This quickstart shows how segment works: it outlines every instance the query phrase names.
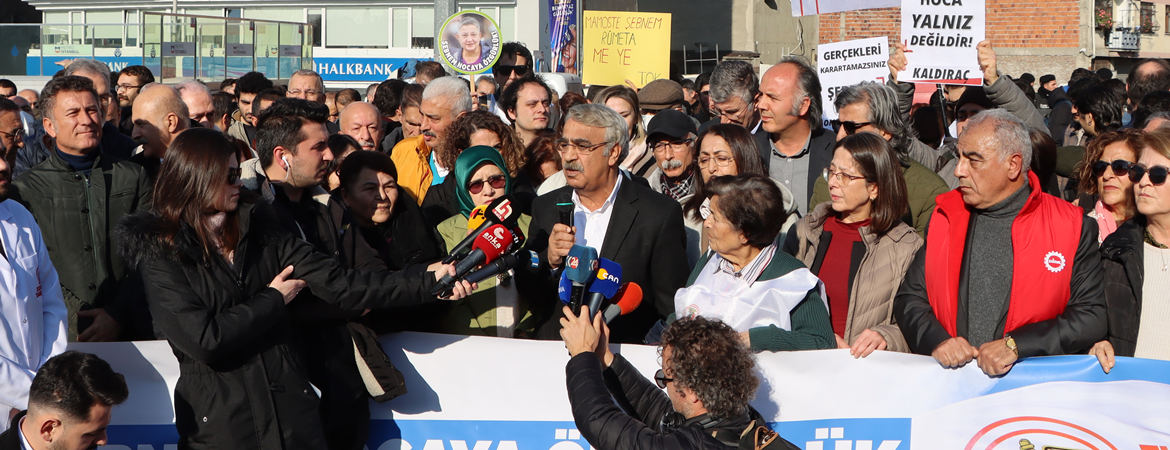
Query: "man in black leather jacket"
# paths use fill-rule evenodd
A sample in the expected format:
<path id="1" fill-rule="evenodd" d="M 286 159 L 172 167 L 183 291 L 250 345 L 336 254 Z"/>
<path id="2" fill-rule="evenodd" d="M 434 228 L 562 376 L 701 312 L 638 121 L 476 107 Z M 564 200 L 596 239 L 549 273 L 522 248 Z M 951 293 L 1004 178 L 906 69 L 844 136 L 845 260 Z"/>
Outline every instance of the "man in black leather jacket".
<path id="1" fill-rule="evenodd" d="M 755 395 L 759 382 L 754 372 L 755 358 L 734 330 L 721 322 L 698 317 L 678 320 L 665 330 L 659 347 L 663 368 L 656 373 L 655 380 L 663 392 L 620 355 L 615 355 L 608 347 L 608 329 L 597 314 L 591 322 L 584 307 L 579 318 L 566 307 L 561 334 L 571 357 L 566 369 L 568 392 L 577 428 L 593 447 L 600 450 L 651 449 L 716 449 L 739 448 L 741 435 L 763 424 L 763 418 L 747 404 Z M 768 432 L 775 440 L 766 446 L 770 449 L 798 449 L 794 445 Z M 632 411 L 633 415 L 623 412 L 614 399 Z"/>

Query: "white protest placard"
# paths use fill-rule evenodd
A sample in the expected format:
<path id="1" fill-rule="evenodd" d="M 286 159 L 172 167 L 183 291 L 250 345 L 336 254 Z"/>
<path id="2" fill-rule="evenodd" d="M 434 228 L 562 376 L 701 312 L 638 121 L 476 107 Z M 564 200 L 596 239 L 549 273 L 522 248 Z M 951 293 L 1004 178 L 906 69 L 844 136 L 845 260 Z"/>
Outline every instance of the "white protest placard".
<path id="1" fill-rule="evenodd" d="M 884 83 L 889 75 L 889 70 L 887 66 L 889 44 L 888 37 L 881 37 L 822 44 L 818 48 L 817 72 L 822 86 L 821 92 L 824 120 L 836 119 L 838 114 L 833 103 L 837 95 L 844 87 L 867 81 Z"/>
<path id="2" fill-rule="evenodd" d="M 162 56 L 195 56 L 196 52 L 195 43 L 191 42 L 164 42 L 162 45 Z"/>
<path id="3" fill-rule="evenodd" d="M 900 0 L 791 0 L 792 16 L 797 17 L 856 10 L 880 8 L 895 7 L 900 5 Z"/>
<path id="4" fill-rule="evenodd" d="M 901 36 L 907 52 L 908 65 L 906 71 L 899 73 L 898 81 L 977 85 L 981 84 L 983 76 L 978 63 L 976 45 L 985 39 L 985 0 L 902 0 Z"/>

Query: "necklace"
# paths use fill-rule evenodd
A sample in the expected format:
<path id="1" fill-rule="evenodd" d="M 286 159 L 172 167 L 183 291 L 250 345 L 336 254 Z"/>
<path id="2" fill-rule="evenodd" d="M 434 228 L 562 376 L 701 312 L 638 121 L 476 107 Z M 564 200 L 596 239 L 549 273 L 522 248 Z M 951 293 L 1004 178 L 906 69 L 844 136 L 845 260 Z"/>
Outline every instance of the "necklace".
<path id="1" fill-rule="evenodd" d="M 1161 250 L 1169 249 L 1168 247 L 1156 241 L 1152 236 L 1147 226 L 1147 228 L 1144 233 L 1144 238 L 1145 242 Z M 1168 266 L 1165 260 L 1165 256 L 1164 252 L 1158 251 L 1159 254 L 1162 261 L 1162 271 L 1165 272 L 1168 270 Z"/>

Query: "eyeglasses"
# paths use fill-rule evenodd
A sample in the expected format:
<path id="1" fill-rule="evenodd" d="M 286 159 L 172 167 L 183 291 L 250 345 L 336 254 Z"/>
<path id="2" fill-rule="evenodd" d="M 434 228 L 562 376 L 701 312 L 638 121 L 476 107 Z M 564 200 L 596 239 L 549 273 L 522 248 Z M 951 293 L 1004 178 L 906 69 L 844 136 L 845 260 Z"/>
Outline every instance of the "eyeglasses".
<path id="1" fill-rule="evenodd" d="M 1099 177 L 1103 176 L 1106 170 L 1111 167 L 1115 176 L 1124 176 L 1128 174 L 1130 166 L 1134 163 L 1121 159 L 1110 162 L 1106 161 L 1098 161 L 1093 164 L 1092 168 L 1092 172 L 1095 177 Z"/>
<path id="2" fill-rule="evenodd" d="M 674 382 L 674 379 L 666 377 L 664 370 L 660 369 L 654 374 L 654 379 L 658 387 L 665 390 L 667 383 Z"/>
<path id="3" fill-rule="evenodd" d="M 505 188 L 506 180 L 504 175 L 495 175 L 483 180 L 478 180 L 471 182 L 468 186 L 468 191 L 472 194 L 479 194 L 483 189 L 485 183 L 489 185 L 494 189 L 498 190 Z"/>
<path id="4" fill-rule="evenodd" d="M 25 132 L 23 128 L 18 128 L 11 133 L 0 131 L 0 135 L 2 135 L 10 139 L 17 141 L 21 140 L 25 137 Z"/>
<path id="5" fill-rule="evenodd" d="M 579 144 L 563 139 L 557 142 L 558 151 L 563 154 L 567 152 L 571 149 L 575 149 L 578 154 L 587 154 L 592 152 L 602 146 L 608 144 L 608 142 L 604 142 L 596 144 Z"/>
<path id="6" fill-rule="evenodd" d="M 858 129 L 867 126 L 872 125 L 872 122 L 868 122 L 858 123 L 850 121 L 842 121 L 834 119 L 830 121 L 834 132 L 838 132 L 844 126 L 847 135 L 851 135 L 856 133 Z"/>
<path id="7" fill-rule="evenodd" d="M 1170 171 L 1167 167 L 1161 166 L 1155 166 L 1147 168 L 1142 164 L 1131 164 L 1128 170 L 1128 175 L 1132 183 L 1139 183 L 1148 172 L 1150 181 L 1153 185 L 1160 185 L 1164 184 Z"/>
<path id="8" fill-rule="evenodd" d="M 700 156 L 697 163 L 699 167 L 707 167 L 714 160 L 715 165 L 719 167 L 728 167 L 733 160 L 733 158 L 729 156 L 723 155 L 719 155 L 714 157 Z"/>
<path id="9" fill-rule="evenodd" d="M 516 75 L 521 77 L 527 74 L 529 68 L 525 65 L 498 65 L 493 68 L 493 73 L 500 76 L 510 76 L 514 71 Z"/>
<path id="10" fill-rule="evenodd" d="M 227 181 L 229 185 L 234 185 L 240 180 L 241 176 L 241 169 L 237 167 L 233 168 L 228 168 L 228 176 Z"/>
<path id="11" fill-rule="evenodd" d="M 291 90 L 286 93 L 291 96 L 295 96 L 303 94 L 309 97 L 314 97 L 321 92 L 314 90 Z"/>
<path id="12" fill-rule="evenodd" d="M 830 178 L 834 178 L 840 183 L 844 183 L 847 177 L 849 182 L 859 179 L 865 179 L 865 176 L 857 176 L 853 175 L 843 172 L 836 172 L 832 171 L 828 168 L 824 168 L 822 172 L 823 178 L 829 182 Z"/>
<path id="13" fill-rule="evenodd" d="M 146 85 L 133 85 L 123 84 L 119 84 L 115 86 L 115 90 L 118 91 L 128 90 L 133 89 L 139 89 Z"/>
<path id="14" fill-rule="evenodd" d="M 678 152 L 689 149 L 690 144 L 695 140 L 689 138 L 684 140 L 671 142 L 669 141 L 661 141 L 653 143 L 651 147 L 654 153 L 660 153 L 665 151 L 668 147 L 677 153 Z"/>

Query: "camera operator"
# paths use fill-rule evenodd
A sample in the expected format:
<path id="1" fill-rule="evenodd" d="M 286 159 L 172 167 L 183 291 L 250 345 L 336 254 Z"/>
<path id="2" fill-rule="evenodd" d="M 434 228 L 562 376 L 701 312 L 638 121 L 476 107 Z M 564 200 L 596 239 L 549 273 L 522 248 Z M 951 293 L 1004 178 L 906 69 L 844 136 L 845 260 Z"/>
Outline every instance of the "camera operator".
<path id="1" fill-rule="evenodd" d="M 778 436 L 764 425 L 764 420 L 748 403 L 754 396 L 760 382 L 754 372 L 755 358 L 733 329 L 721 322 L 699 317 L 680 319 L 664 330 L 659 346 L 662 368 L 656 374 L 654 383 L 641 375 L 635 367 L 620 355 L 615 355 L 608 347 L 608 329 L 598 314 L 590 321 L 587 309 L 583 307 L 579 318 L 566 306 L 561 323 L 561 335 L 572 358 L 566 367 L 569 398 L 577 428 L 593 447 L 599 450 L 654 449 L 718 449 L 737 448 L 794 450 L 798 448 Z M 638 418 L 627 415 L 614 401 L 629 403 Z M 620 384 L 621 392 L 610 392 L 605 379 L 606 375 L 617 382 L 608 385 Z"/>

